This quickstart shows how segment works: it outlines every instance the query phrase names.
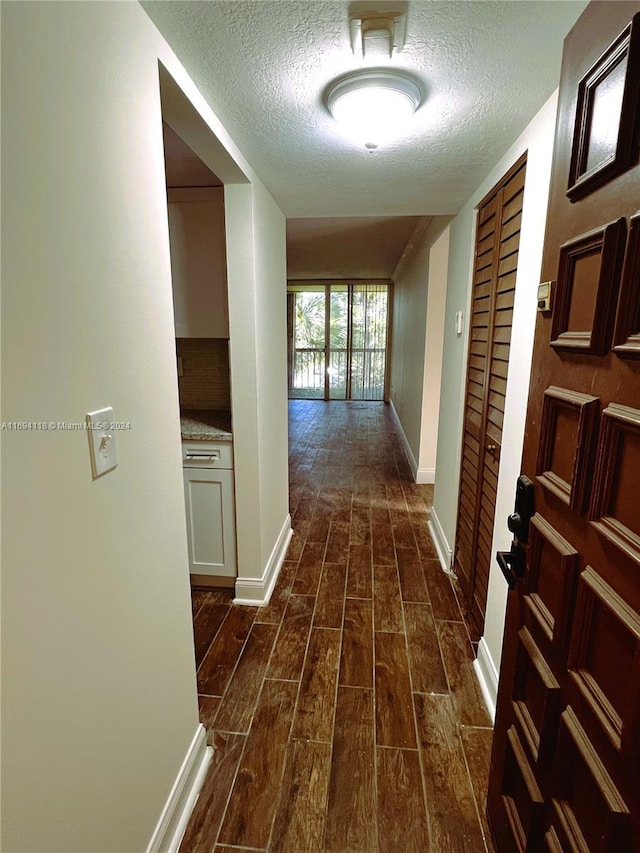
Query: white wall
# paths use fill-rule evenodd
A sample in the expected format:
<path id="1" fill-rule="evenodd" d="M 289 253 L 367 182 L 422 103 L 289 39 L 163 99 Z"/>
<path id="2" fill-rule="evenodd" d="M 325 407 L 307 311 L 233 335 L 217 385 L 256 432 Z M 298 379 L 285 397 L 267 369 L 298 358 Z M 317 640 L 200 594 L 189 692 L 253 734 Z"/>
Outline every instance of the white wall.
<path id="1" fill-rule="evenodd" d="M 246 281 L 233 280 L 252 319 L 260 341 L 271 314 L 262 317 L 268 291 L 285 301 L 284 222 L 138 3 L 55 3 L 2 4 L 2 73 L 10 84 L 3 89 L 2 421 L 83 421 L 85 412 L 109 404 L 132 429 L 117 433 L 119 466 L 93 482 L 84 431 L 3 431 L 2 849 L 96 853 L 145 850 L 198 725 L 184 513 L 158 67 L 160 58 L 215 131 L 221 145 L 252 183 L 233 189 L 247 194 L 253 214 L 255 254 L 267 267 L 256 277 L 251 266 Z M 235 366 L 234 384 L 258 390 L 261 432 L 259 452 L 245 464 L 274 489 L 264 515 L 255 495 L 245 510 L 259 531 L 251 572 L 262 577 L 264 556 L 275 546 L 274 528 L 286 527 L 286 410 L 281 395 L 269 403 L 267 379 L 255 360 Z M 264 367 L 286 379 L 286 358 L 277 350 Z M 258 445 L 258 415 L 242 437 L 245 445 Z M 282 243 L 266 257 L 265 239 Z"/>
<path id="2" fill-rule="evenodd" d="M 425 346 L 420 448 L 418 468 L 423 474 L 418 481 L 430 483 L 435 482 L 439 411 L 443 350 L 449 246 L 449 228 L 446 228 L 429 250 L 428 298 L 427 305 L 427 328 Z"/>
<path id="3" fill-rule="evenodd" d="M 450 217 L 435 217 L 421 220 L 412 235 L 393 275 L 394 284 L 391 355 L 390 399 L 414 476 L 418 482 L 433 482 L 435 463 L 435 437 L 437 429 L 439 390 L 439 363 L 441 348 L 441 333 L 446 277 L 443 273 L 443 255 L 440 249 L 431 257 L 432 248 L 445 229 Z"/>
<path id="4" fill-rule="evenodd" d="M 506 517 L 512 511 L 516 480 L 519 475 L 536 311 L 536 299 L 541 263 L 551 163 L 557 92 L 548 101 L 513 145 L 474 193 L 450 226 L 449 270 L 447 293 L 440 416 L 432 526 L 444 567 L 448 569 L 455 537 L 462 427 L 464 383 L 466 371 L 472 267 L 474 248 L 476 206 L 525 150 L 528 154 L 514 312 L 514 328 L 512 336 L 496 512 L 496 527 L 492 551 L 507 548 L 511 538 L 506 528 Z M 491 567 L 485 631 L 479 652 L 489 672 L 497 673 L 500 661 L 506 597 L 506 584 L 495 562 Z M 465 315 L 465 333 L 460 337 L 455 336 L 454 319 L 457 310 L 463 310 Z"/>
<path id="5" fill-rule="evenodd" d="M 226 188 L 228 249 L 229 253 L 232 397 L 236 459 L 245 461 L 235 472 L 238 536 L 239 577 L 236 586 L 237 601 L 259 601 L 270 593 L 291 535 L 291 521 L 288 510 L 288 429 L 286 351 L 286 242 L 284 217 L 264 188 L 255 181 L 250 187 L 236 186 Z"/>
<path id="6" fill-rule="evenodd" d="M 267 192 L 255 186 L 254 191 L 255 225 L 254 232 L 256 265 L 255 270 L 256 292 L 256 339 L 258 394 L 258 431 L 261 465 L 259 500 L 261 511 L 261 565 L 269 565 L 273 544 L 279 540 L 281 548 L 290 531 L 290 518 L 288 514 L 288 395 L 286 366 L 287 358 L 286 262 L 286 240 L 285 219 Z M 275 270 L 281 273 L 276 290 L 274 285 Z"/>

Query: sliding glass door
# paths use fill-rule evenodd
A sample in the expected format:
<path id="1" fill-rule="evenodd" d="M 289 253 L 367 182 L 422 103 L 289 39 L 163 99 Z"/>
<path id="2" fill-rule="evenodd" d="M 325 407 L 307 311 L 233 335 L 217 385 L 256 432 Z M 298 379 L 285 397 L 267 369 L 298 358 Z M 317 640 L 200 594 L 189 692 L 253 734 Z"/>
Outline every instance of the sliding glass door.
<path id="1" fill-rule="evenodd" d="M 331 283 L 302 283 L 289 285 L 288 294 L 289 394 L 291 398 L 366 400 L 384 400 L 386 392 L 387 352 L 389 317 L 389 284 L 385 282 L 335 282 Z"/>

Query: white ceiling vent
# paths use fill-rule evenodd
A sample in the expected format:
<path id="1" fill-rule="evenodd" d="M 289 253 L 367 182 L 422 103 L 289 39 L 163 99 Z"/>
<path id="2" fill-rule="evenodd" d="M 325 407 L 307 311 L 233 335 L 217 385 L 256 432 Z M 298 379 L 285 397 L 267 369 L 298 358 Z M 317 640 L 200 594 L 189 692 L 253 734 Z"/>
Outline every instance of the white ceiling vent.
<path id="1" fill-rule="evenodd" d="M 406 34 L 406 10 L 366 11 L 357 11 L 353 9 L 350 15 L 350 31 L 352 48 L 355 55 L 370 58 L 390 57 L 403 50 Z"/>

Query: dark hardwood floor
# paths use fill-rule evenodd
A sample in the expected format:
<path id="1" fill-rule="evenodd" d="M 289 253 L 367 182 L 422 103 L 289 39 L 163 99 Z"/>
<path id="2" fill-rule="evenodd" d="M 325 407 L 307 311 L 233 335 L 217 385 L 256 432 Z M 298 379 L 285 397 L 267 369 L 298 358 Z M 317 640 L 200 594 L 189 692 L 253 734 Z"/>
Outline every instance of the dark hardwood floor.
<path id="1" fill-rule="evenodd" d="M 441 569 L 426 526 L 433 487 L 414 485 L 388 406 L 372 403 L 290 401 L 290 504 L 295 532 L 269 605 L 259 608 L 232 606 L 229 592 L 193 591 L 194 629 L 201 715 L 214 751 L 212 764 L 180 849 L 184 853 L 230 853 L 237 850 L 352 853 L 447 853 L 491 851 L 484 809 L 492 730 L 472 668 L 472 648 L 451 580 Z"/>

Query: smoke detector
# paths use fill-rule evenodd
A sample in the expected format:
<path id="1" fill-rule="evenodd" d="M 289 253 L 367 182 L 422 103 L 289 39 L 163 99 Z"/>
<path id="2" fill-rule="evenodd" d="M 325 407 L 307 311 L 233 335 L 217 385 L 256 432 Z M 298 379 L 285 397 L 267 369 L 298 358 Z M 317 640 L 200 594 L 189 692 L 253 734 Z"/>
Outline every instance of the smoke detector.
<path id="1" fill-rule="evenodd" d="M 403 11 L 352 11 L 349 20 L 352 51 L 355 55 L 364 58 L 391 58 L 394 54 L 402 51 L 405 44 L 407 9 Z"/>

